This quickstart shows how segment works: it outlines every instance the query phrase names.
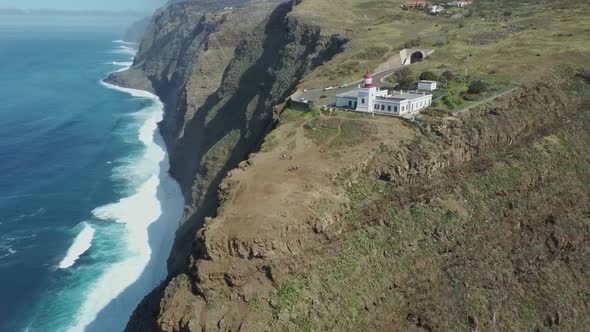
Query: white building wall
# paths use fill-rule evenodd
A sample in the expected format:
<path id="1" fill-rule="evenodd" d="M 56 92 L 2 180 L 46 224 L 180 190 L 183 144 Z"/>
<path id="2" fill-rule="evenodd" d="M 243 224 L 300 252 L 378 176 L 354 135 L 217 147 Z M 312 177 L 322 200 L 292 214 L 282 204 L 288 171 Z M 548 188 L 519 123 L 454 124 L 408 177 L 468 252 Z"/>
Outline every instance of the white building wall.
<path id="1" fill-rule="evenodd" d="M 357 102 L 357 99 L 352 97 L 337 97 L 336 100 L 336 107 L 345 108 L 354 107 L 354 103 Z M 350 101 L 352 104 L 352 105 L 349 103 Z"/>
<path id="2" fill-rule="evenodd" d="M 375 97 L 376 99 L 377 88 L 373 87 L 371 88 L 359 88 L 358 98 L 357 105 L 357 110 L 360 111 L 370 112 L 373 108 Z"/>
<path id="3" fill-rule="evenodd" d="M 437 89 L 437 83 L 435 82 L 419 82 L 418 85 L 418 89 L 421 90 L 433 91 Z"/>
<path id="4" fill-rule="evenodd" d="M 372 113 L 378 113 L 396 115 L 400 115 L 401 116 L 416 112 L 432 105 L 432 95 L 428 94 L 424 94 L 413 99 L 394 99 L 396 98 L 385 99 L 388 94 L 388 90 L 379 90 L 374 87 L 372 88 L 359 88 L 358 93 L 358 98 L 342 96 L 336 98 L 336 107 L 343 108 L 354 108 L 356 104 L 356 111 Z"/>

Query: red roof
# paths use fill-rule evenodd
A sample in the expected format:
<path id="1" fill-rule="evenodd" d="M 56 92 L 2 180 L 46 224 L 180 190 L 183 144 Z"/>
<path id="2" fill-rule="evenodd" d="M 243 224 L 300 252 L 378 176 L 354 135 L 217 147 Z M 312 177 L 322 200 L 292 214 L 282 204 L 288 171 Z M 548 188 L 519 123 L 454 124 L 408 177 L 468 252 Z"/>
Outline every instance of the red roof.
<path id="1" fill-rule="evenodd" d="M 407 0 L 405 4 L 406 7 L 413 7 L 422 6 L 426 6 L 426 0 Z"/>
<path id="2" fill-rule="evenodd" d="M 373 74 L 369 72 L 367 72 L 364 76 L 364 78 L 372 78 L 373 76 Z"/>

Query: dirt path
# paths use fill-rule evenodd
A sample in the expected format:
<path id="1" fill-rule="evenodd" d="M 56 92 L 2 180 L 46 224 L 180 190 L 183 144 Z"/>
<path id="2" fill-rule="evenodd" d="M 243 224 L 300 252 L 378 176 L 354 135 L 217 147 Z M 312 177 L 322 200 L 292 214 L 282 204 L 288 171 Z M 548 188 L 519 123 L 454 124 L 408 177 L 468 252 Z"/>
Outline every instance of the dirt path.
<path id="1" fill-rule="evenodd" d="M 513 92 L 514 91 L 519 88 L 521 87 L 517 86 L 512 88 L 508 90 L 485 99 L 478 102 L 465 108 L 455 112 L 453 112 L 453 115 L 458 115 L 456 114 L 462 113 L 489 102 Z"/>
<path id="2" fill-rule="evenodd" d="M 341 128 L 343 120 L 342 119 L 338 119 L 339 121 L 337 129 L 337 133 L 328 139 L 327 141 L 320 145 L 319 149 L 322 151 L 332 143 L 336 138 L 340 137 L 342 133 L 342 129 Z"/>

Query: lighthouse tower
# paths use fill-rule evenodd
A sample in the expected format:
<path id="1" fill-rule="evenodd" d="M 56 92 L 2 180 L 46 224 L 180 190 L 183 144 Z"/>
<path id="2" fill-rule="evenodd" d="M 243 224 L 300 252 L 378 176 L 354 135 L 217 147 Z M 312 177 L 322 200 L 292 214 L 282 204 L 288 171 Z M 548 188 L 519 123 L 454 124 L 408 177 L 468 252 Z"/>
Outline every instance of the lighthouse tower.
<path id="1" fill-rule="evenodd" d="M 372 88 L 373 86 L 373 74 L 369 72 L 367 72 L 364 76 L 364 82 L 363 87 L 366 88 Z"/>
<path id="2" fill-rule="evenodd" d="M 367 72 L 363 78 L 363 85 L 359 86 L 358 95 L 357 110 L 361 111 L 365 111 L 372 112 L 374 105 L 374 101 L 376 97 L 377 88 L 373 84 L 373 73 Z"/>

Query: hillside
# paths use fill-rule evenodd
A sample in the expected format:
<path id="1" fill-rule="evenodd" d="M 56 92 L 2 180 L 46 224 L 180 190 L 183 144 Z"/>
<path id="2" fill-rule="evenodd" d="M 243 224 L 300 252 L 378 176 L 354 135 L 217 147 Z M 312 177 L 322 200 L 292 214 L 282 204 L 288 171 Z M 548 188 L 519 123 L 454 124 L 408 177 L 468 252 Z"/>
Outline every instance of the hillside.
<path id="1" fill-rule="evenodd" d="M 588 191 L 589 85 L 577 72 L 590 64 L 590 45 L 584 41 L 590 27 L 590 6 L 582 2 L 545 1 L 532 3 L 512 1 L 477 1 L 471 9 L 446 16 L 431 16 L 422 11 L 402 10 L 398 0 L 241 1 L 238 9 L 210 8 L 205 0 L 173 4 L 156 14 L 146 34 L 132 70 L 110 77 L 114 83 L 153 90 L 166 102 L 166 115 L 161 128 L 171 155 L 172 174 L 181 184 L 186 200 L 185 217 L 169 261 L 171 278 L 145 300 L 133 315 L 128 331 L 224 330 L 228 331 L 291 330 L 581 330 L 590 325 L 589 295 L 590 213 L 587 208 Z M 426 70 L 437 76 L 452 72 L 439 105 L 413 121 L 316 110 L 306 113 L 284 109 L 283 101 L 298 89 L 314 88 L 354 81 L 366 70 L 376 68 L 402 49 L 415 46 L 434 48 L 433 56 L 410 66 L 414 76 Z M 471 81 L 489 82 L 489 95 L 462 95 Z"/>

